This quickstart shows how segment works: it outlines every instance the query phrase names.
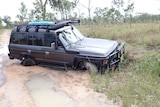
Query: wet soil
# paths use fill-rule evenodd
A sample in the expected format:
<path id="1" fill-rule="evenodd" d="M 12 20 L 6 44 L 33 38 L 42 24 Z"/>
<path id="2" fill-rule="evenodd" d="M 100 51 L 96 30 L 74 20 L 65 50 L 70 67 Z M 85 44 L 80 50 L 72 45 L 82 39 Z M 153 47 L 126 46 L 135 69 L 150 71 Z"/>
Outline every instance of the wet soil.
<path id="1" fill-rule="evenodd" d="M 53 67 L 44 67 L 37 65 L 38 66 L 25 67 L 21 65 L 19 60 L 13 59 L 15 60 L 10 60 L 7 55 L 8 52 L 7 47 L 7 43 L 8 45 L 10 31 L 7 31 L 0 35 L 0 81 L 4 83 L 0 86 L 0 107 L 119 107 L 119 105 L 115 104 L 111 101 L 107 99 L 107 96 L 103 95 L 105 94 L 95 92 L 90 86 L 90 76 L 87 72 L 79 71 L 67 70 L 69 71 L 53 69 L 55 68 Z M 3 79 L 1 79 L 2 76 Z"/>

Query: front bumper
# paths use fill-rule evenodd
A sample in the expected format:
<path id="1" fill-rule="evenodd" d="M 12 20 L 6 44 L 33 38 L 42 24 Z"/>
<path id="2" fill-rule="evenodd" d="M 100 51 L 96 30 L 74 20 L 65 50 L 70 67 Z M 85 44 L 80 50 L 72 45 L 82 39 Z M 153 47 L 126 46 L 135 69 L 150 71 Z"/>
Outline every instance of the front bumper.
<path id="1" fill-rule="evenodd" d="M 121 63 L 124 59 L 124 54 L 125 52 L 124 47 L 125 43 L 123 42 L 124 43 L 120 43 L 116 50 L 109 55 L 107 59 L 108 59 L 108 62 L 105 66 L 104 64 L 105 68 L 109 68 L 111 71 L 114 67 L 114 69 L 118 67 L 120 61 Z"/>

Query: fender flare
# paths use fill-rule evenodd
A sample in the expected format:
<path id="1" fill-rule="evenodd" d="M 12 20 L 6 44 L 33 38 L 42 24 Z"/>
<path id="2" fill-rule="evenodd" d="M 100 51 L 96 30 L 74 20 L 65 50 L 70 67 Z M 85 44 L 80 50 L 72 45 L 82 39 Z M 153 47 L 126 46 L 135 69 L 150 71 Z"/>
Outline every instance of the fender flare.
<path id="1" fill-rule="evenodd" d="M 35 58 L 31 53 L 25 52 L 21 52 L 20 56 L 20 60 L 23 60 L 24 57 L 29 57 L 35 60 Z"/>

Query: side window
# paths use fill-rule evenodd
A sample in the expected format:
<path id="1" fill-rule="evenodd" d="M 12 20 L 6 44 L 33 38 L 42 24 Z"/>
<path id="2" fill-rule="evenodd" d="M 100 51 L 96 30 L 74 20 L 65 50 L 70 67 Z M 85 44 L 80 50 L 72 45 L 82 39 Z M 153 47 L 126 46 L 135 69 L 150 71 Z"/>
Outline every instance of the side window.
<path id="1" fill-rule="evenodd" d="M 38 46 L 42 46 L 43 44 L 43 33 L 35 33 L 35 35 L 33 35 L 34 45 Z"/>
<path id="2" fill-rule="evenodd" d="M 12 34 L 11 43 L 18 44 L 27 44 L 27 40 L 26 33 L 14 33 Z"/>
<path id="3" fill-rule="evenodd" d="M 33 34 L 29 33 L 28 34 L 28 45 L 32 45 L 33 43 L 32 42 L 32 38 Z"/>
<path id="4" fill-rule="evenodd" d="M 64 34 L 62 33 L 60 33 L 59 36 L 59 38 L 62 43 L 65 47 L 69 44 L 68 43 Z"/>
<path id="5" fill-rule="evenodd" d="M 46 34 L 44 34 L 44 45 L 50 47 L 51 45 L 51 43 L 55 42 L 55 35 L 50 33 Z"/>
<path id="6" fill-rule="evenodd" d="M 43 44 L 43 33 L 29 33 L 28 36 L 28 45 L 42 46 Z"/>

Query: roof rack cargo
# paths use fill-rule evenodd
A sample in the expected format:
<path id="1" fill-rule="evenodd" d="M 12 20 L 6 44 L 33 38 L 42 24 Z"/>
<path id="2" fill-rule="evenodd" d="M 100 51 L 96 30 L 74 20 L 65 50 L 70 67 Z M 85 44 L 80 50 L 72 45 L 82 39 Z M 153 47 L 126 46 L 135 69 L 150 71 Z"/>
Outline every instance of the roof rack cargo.
<path id="1" fill-rule="evenodd" d="M 40 25 L 47 26 L 51 26 L 55 24 L 55 22 L 51 21 L 33 21 L 35 22 L 30 22 L 27 24 L 31 26 L 35 26 L 39 25 L 40 27 Z"/>

